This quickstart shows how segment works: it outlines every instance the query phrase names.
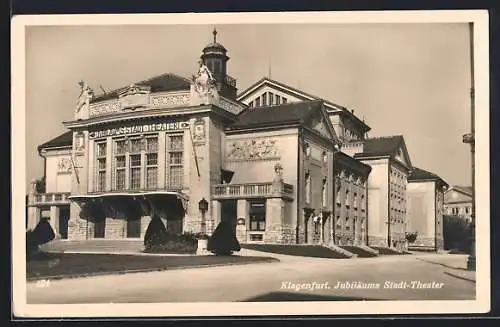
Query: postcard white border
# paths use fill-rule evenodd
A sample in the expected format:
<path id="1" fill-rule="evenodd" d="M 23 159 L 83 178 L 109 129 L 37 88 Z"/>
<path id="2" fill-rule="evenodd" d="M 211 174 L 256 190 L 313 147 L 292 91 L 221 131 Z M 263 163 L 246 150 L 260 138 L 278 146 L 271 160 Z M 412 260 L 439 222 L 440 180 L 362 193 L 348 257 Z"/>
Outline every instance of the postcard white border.
<path id="1" fill-rule="evenodd" d="M 447 11 L 313 12 L 265 13 L 154 14 L 92 15 L 29 15 L 13 17 L 11 37 L 12 43 L 12 121 L 12 228 L 13 242 L 12 251 L 13 285 L 12 294 L 14 315 L 18 317 L 56 318 L 71 317 L 167 317 L 208 316 L 315 315 L 412 314 L 484 313 L 490 311 L 490 255 L 489 148 L 489 41 L 488 12 L 484 10 L 453 10 Z M 389 301 L 369 302 L 361 301 L 351 302 L 335 301 L 335 306 L 330 302 L 301 302 L 189 303 L 125 304 L 85 304 L 41 305 L 27 304 L 26 298 L 25 225 L 24 219 L 26 186 L 25 91 L 25 27 L 36 25 L 158 25 L 181 24 L 276 24 L 291 23 L 295 24 L 396 23 L 454 23 L 474 22 L 476 137 L 476 227 L 477 267 L 476 300 L 444 301 Z"/>

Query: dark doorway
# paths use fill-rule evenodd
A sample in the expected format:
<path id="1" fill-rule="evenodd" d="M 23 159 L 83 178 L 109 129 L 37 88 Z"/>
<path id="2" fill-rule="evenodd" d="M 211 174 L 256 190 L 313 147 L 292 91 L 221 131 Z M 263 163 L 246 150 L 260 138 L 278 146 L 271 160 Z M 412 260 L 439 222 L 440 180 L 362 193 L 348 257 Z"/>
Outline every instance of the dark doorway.
<path id="1" fill-rule="evenodd" d="M 140 238 L 141 228 L 141 219 L 133 219 L 129 218 L 128 220 L 127 218 L 127 238 Z"/>
<path id="2" fill-rule="evenodd" d="M 59 224 L 58 228 L 60 235 L 61 239 L 67 239 L 68 237 L 68 223 L 70 215 L 70 210 L 69 206 L 62 206 L 64 207 L 60 207 L 59 220 Z"/>
<path id="3" fill-rule="evenodd" d="M 105 217 L 94 222 L 94 238 L 104 238 L 105 236 L 105 229 L 106 221 Z"/>
<path id="4" fill-rule="evenodd" d="M 221 221 L 227 221 L 231 222 L 234 230 L 236 233 L 237 213 L 237 200 L 229 199 L 231 200 L 221 200 Z"/>

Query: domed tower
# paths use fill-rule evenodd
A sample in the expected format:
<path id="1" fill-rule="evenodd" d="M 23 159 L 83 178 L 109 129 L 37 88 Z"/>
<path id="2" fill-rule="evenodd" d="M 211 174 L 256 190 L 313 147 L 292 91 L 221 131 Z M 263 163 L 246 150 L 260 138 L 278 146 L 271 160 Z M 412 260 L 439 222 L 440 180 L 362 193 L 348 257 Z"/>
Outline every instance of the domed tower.
<path id="1" fill-rule="evenodd" d="M 213 31 L 213 42 L 207 45 L 203 50 L 201 57 L 204 63 L 212 73 L 216 81 L 218 92 L 224 97 L 232 99 L 236 99 L 237 90 L 236 85 L 236 80 L 227 74 L 227 62 L 230 58 L 226 55 L 228 50 L 221 44 L 217 42 L 217 32 L 215 28 Z"/>

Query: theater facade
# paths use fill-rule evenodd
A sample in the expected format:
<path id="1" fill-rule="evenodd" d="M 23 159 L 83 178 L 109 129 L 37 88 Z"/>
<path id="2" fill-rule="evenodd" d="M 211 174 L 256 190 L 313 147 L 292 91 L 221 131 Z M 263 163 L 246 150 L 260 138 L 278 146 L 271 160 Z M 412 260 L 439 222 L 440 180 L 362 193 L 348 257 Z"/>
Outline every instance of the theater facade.
<path id="1" fill-rule="evenodd" d="M 220 221 L 227 220 L 233 224 L 238 240 L 243 243 L 260 243 L 391 246 L 404 248 L 406 179 L 412 166 L 402 136 L 392 142 L 366 137 L 370 127 L 351 110 L 269 78 L 263 78 L 238 94 L 236 80 L 227 74 L 227 49 L 217 41 L 214 32 L 214 40 L 203 49 L 197 72 L 189 78 L 167 73 L 109 92 L 96 95 L 84 81 L 80 82 L 81 95 L 74 111 L 74 119 L 63 123 L 67 132 L 39 146 L 38 151 L 45 161 L 46 193 L 37 194 L 34 188 L 29 192 L 27 228 L 33 228 L 40 219 L 48 219 L 59 238 L 72 240 L 95 239 L 142 239 L 153 215 L 159 215 L 168 229 L 180 232 L 200 232 L 210 235 Z"/>

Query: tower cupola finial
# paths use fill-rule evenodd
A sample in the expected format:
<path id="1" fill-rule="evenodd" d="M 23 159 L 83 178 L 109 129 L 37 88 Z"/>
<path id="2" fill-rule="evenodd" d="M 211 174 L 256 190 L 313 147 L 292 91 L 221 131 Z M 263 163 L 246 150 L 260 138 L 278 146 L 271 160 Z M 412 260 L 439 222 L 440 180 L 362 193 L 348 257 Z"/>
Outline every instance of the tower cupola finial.
<path id="1" fill-rule="evenodd" d="M 217 31 L 215 27 L 214 26 L 213 33 L 212 31 L 213 36 L 214 40 L 213 38 L 213 43 L 217 43 L 216 42 Z"/>

